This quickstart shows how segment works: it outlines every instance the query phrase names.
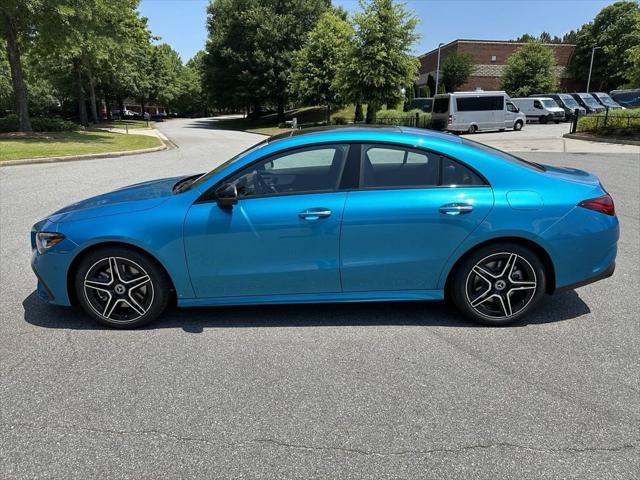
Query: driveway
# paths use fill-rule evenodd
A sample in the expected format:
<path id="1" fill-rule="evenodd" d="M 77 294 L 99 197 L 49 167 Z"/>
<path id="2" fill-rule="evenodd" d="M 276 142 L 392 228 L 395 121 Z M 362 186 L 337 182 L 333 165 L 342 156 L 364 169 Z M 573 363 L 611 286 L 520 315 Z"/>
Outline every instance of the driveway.
<path id="1" fill-rule="evenodd" d="M 35 280 L 29 268 L 29 229 L 33 223 L 53 210 L 84 197 L 154 177 L 204 171 L 258 140 L 259 136 L 208 129 L 206 120 L 175 120 L 158 127 L 180 147 L 174 150 L 106 160 L 6 167 L 0 171 L 0 478 L 337 478 L 629 479 L 640 472 L 639 437 L 639 259 L 640 159 L 634 155 L 523 154 L 529 159 L 593 170 L 615 198 L 622 229 L 616 275 L 608 280 L 545 299 L 526 322 L 507 328 L 483 328 L 469 323 L 442 304 L 309 305 L 173 310 L 147 329 L 121 332 L 99 328 L 76 310 L 44 305 L 34 294 Z"/>
<path id="2" fill-rule="evenodd" d="M 545 152 L 568 153 L 618 154 L 631 154 L 640 155 L 640 147 L 636 146 L 605 143 L 563 138 L 563 135 L 570 132 L 570 123 L 548 124 L 534 124 L 528 124 L 520 131 L 508 130 L 504 132 L 489 132 L 472 135 L 465 135 L 465 138 L 471 139 L 505 151 L 514 152 Z"/>

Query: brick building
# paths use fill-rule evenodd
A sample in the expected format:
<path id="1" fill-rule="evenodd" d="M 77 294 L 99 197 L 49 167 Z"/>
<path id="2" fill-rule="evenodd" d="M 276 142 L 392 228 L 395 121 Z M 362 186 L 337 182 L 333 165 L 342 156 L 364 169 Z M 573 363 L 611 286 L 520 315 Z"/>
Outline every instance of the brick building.
<path id="1" fill-rule="evenodd" d="M 456 53 L 460 54 L 467 53 L 472 55 L 474 62 L 474 70 L 467 83 L 460 87 L 460 91 L 474 90 L 478 88 L 485 90 L 499 90 L 500 81 L 507 59 L 515 52 L 525 44 L 521 43 L 506 41 L 457 39 L 441 47 L 440 69 L 447 56 Z M 579 90 L 583 82 L 572 80 L 568 75 L 566 69 L 570 62 L 575 50 L 575 45 L 569 44 L 548 44 L 554 51 L 556 59 L 558 75 L 560 82 L 560 90 L 565 91 L 572 91 Z M 417 86 L 427 85 L 429 74 L 435 79 L 436 73 L 438 49 L 431 51 L 419 56 L 420 64 Z"/>

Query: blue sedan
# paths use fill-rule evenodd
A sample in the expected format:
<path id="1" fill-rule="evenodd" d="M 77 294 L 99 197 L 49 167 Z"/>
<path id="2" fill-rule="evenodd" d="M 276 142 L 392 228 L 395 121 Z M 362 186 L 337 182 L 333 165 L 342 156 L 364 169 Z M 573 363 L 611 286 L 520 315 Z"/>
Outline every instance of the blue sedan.
<path id="1" fill-rule="evenodd" d="M 32 231 L 32 267 L 38 279 L 38 294 L 47 302 L 59 305 L 79 305 L 95 320 L 111 327 L 130 328 L 154 321 L 171 301 L 182 307 L 291 303 L 451 300 L 461 313 L 477 322 L 499 326 L 521 319 L 546 294 L 573 288 L 613 275 L 619 229 L 613 201 L 596 177 L 584 171 L 536 164 L 456 136 L 409 128 L 347 128 L 300 130 L 267 139 L 205 174 L 149 181 L 75 203 L 36 223 Z"/>

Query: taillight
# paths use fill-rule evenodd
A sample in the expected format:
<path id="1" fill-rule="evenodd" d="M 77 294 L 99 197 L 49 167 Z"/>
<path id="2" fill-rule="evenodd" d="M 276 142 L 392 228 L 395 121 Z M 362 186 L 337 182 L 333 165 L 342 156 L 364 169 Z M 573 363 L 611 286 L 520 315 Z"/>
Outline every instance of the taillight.
<path id="1" fill-rule="evenodd" d="M 448 124 L 452 124 L 452 115 L 449 115 L 448 120 Z"/>
<path id="2" fill-rule="evenodd" d="M 599 212 L 607 215 L 614 216 L 615 214 L 615 208 L 613 198 L 608 194 L 602 196 L 595 198 L 585 200 L 580 202 L 578 206 Z"/>

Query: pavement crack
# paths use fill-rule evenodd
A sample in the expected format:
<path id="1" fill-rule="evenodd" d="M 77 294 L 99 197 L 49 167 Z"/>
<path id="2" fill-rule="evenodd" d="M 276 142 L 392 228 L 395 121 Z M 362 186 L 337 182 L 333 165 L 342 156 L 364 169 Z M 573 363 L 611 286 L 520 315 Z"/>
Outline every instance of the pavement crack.
<path id="1" fill-rule="evenodd" d="M 39 425 L 28 423 L 1 423 L 0 428 L 24 428 L 40 430 L 59 430 L 77 433 L 82 432 L 123 436 L 130 435 L 150 435 L 175 440 L 181 442 L 194 442 L 218 447 L 223 444 L 233 448 L 248 446 L 252 444 L 269 445 L 273 447 L 315 452 L 320 451 L 376 457 L 411 456 L 423 456 L 444 453 L 462 453 L 467 451 L 491 449 L 516 449 L 541 453 L 580 453 L 619 452 L 637 448 L 640 441 L 636 440 L 616 446 L 586 446 L 582 447 L 570 446 L 564 446 L 553 448 L 545 448 L 525 445 L 509 442 L 489 442 L 447 447 L 439 447 L 428 449 L 406 449 L 393 451 L 373 450 L 361 448 L 326 445 L 316 445 L 288 442 L 272 438 L 256 438 L 244 441 L 234 442 L 213 439 L 197 436 L 182 435 L 155 429 L 128 430 L 91 427 L 83 427 L 75 425 Z"/>

